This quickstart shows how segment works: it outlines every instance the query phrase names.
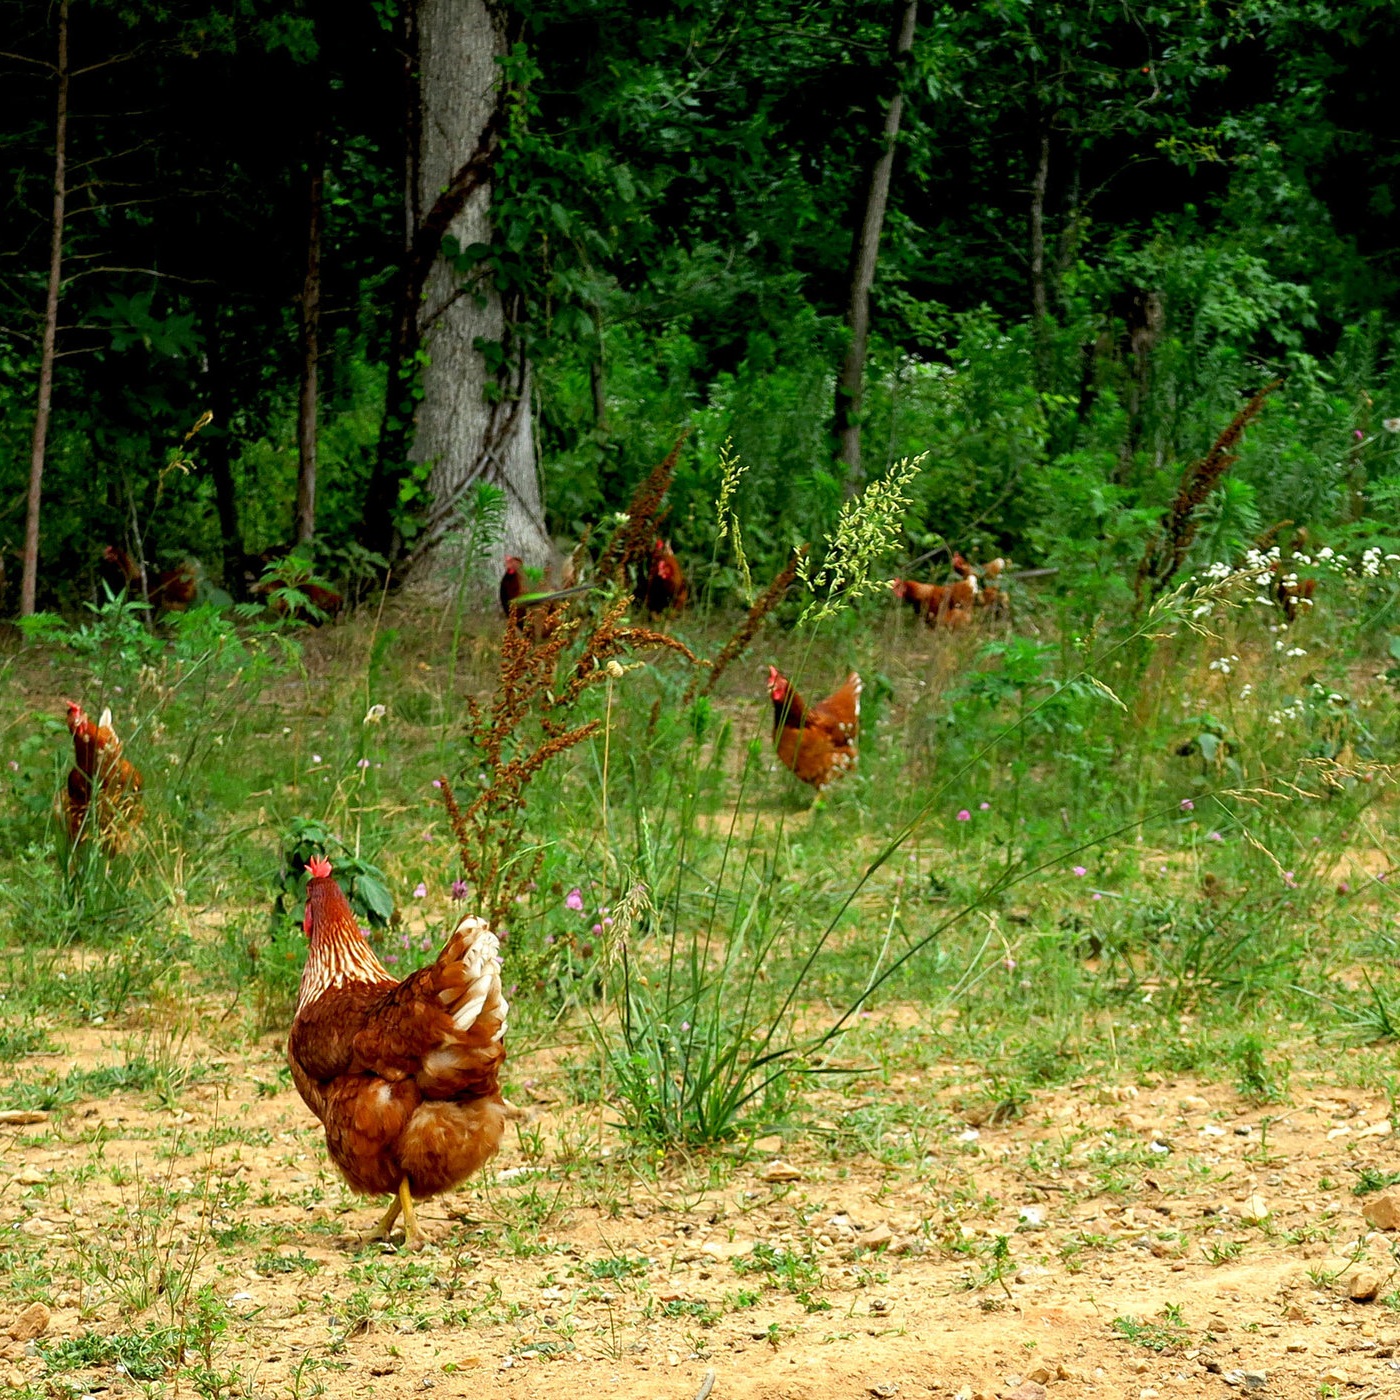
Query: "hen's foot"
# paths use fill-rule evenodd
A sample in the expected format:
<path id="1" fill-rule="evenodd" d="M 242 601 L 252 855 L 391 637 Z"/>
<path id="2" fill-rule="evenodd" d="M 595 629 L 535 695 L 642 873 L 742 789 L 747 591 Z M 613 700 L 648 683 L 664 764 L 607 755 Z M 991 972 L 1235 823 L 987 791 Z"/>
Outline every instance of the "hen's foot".
<path id="1" fill-rule="evenodd" d="M 389 1238 L 392 1228 L 400 1214 L 401 1204 L 400 1198 L 397 1194 L 392 1200 L 384 1215 L 374 1229 L 361 1237 L 359 1242 L 362 1246 L 372 1243 L 385 1241 Z"/>
<path id="2" fill-rule="evenodd" d="M 408 1179 L 404 1178 L 400 1183 L 397 1202 L 402 1209 L 405 1231 L 405 1248 L 413 1252 L 418 1252 L 425 1248 L 429 1242 L 417 1221 L 413 1205 L 410 1187 Z"/>

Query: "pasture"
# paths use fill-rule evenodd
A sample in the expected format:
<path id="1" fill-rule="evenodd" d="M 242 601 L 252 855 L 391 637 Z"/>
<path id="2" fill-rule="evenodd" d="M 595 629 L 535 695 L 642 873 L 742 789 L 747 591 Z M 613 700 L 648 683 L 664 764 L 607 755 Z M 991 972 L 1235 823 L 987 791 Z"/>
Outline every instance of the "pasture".
<path id="1" fill-rule="evenodd" d="M 1010 620 L 933 632 L 874 595 L 805 634 L 768 623 L 707 696 L 688 693 L 696 671 L 677 650 L 625 650 L 617 673 L 581 692 L 573 714 L 598 728 L 545 765 L 518 805 L 498 875 L 510 1020 L 506 1097 L 529 1112 L 486 1173 L 422 1208 L 428 1251 L 356 1243 L 381 1208 L 345 1188 L 290 1080 L 283 1051 L 305 945 L 286 862 L 300 840 L 324 843 L 367 907 L 391 903 L 373 944 L 397 974 L 431 960 L 472 892 L 436 779 L 465 797 L 494 783 L 467 702 L 491 720 L 502 628 L 488 605 L 401 594 L 313 632 L 196 609 L 152 627 L 130 606 L 111 604 L 65 633 L 8 647 L 0 847 L 0 1180 L 0 1376 L 20 1395 L 263 1396 L 465 1394 L 672 1396 L 1009 1395 L 1382 1395 L 1397 1383 L 1400 1296 L 1392 1234 L 1367 1222 L 1397 1180 L 1392 772 L 1394 679 L 1365 625 L 1395 585 L 1343 562 L 1323 576 L 1316 608 L 1289 627 L 1248 575 L 1194 581 L 1143 616 L 1078 634 L 1050 591 L 1018 587 Z M 144 815 L 124 856 L 68 846 L 54 803 L 72 756 L 62 701 L 106 706 L 144 780 Z M 771 661 L 815 697 L 856 667 L 865 679 L 859 767 L 816 799 L 774 760 L 764 674 Z M 699 657 L 715 657 L 742 618 L 696 608 L 668 628 Z M 533 742 L 532 717 L 505 739 L 499 766 Z"/>

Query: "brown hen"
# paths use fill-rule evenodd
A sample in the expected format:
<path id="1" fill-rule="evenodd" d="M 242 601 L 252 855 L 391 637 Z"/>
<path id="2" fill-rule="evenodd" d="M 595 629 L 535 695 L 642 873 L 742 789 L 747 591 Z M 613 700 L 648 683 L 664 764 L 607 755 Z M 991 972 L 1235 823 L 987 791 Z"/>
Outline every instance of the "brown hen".
<path id="1" fill-rule="evenodd" d="M 502 610 L 509 620 L 512 615 L 511 603 L 524 592 L 524 583 L 522 573 L 523 562 L 519 557 L 511 555 L 504 558 L 504 570 L 499 587 L 499 597 Z"/>
<path id="2" fill-rule="evenodd" d="M 420 1249 L 427 1243 L 412 1203 L 451 1190 L 497 1155 L 507 1118 L 520 1116 L 502 1097 L 498 1080 L 505 1058 L 506 1002 L 501 991 L 499 941 L 483 920 L 467 915 L 458 924 L 435 962 L 399 982 L 384 968 L 365 939 L 326 859 L 312 858 L 304 927 L 311 941 L 287 1052 L 293 1079 L 304 1101 L 324 1124 L 329 1154 L 352 1188 L 365 1194 L 395 1197 L 367 1241 L 386 1238 L 402 1211 L 408 1248 Z"/>
<path id="3" fill-rule="evenodd" d="M 860 700 L 862 681 L 857 673 L 852 672 L 843 686 L 827 698 L 808 707 L 788 681 L 775 667 L 769 666 L 768 689 L 774 710 L 774 740 L 780 760 L 801 780 L 820 790 L 856 764 Z"/>
<path id="4" fill-rule="evenodd" d="M 909 604 L 930 628 L 944 627 L 954 629 L 967 625 L 972 619 L 972 610 L 977 602 L 979 587 L 976 575 L 971 574 L 952 583 L 944 585 L 897 579 L 892 581 L 891 586 L 896 598 Z"/>
<path id="5" fill-rule="evenodd" d="M 126 851 L 133 831 L 140 816 L 142 776 L 133 764 L 122 756 L 122 746 L 113 729 L 110 709 L 105 709 L 95 724 L 79 704 L 67 702 L 67 724 L 73 739 L 75 762 L 67 777 L 61 803 L 70 839 L 75 844 L 95 833 L 109 856 Z"/>
<path id="6" fill-rule="evenodd" d="M 655 615 L 683 611 L 687 600 L 687 587 L 679 561 L 666 540 L 658 539 L 653 544 L 647 576 L 639 592 L 640 598 L 649 612 Z"/>

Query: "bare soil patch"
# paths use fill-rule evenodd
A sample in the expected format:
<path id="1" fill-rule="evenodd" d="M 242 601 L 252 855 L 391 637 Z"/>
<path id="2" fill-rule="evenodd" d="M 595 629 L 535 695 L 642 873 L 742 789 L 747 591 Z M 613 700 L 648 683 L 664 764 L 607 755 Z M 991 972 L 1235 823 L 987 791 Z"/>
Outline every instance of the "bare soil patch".
<path id="1" fill-rule="evenodd" d="M 566 1073 L 543 1056 L 516 1059 L 512 1095 L 538 1112 L 485 1179 L 421 1212 L 435 1245 L 419 1256 L 353 1243 L 383 1205 L 351 1197 L 329 1167 L 317 1127 L 288 1085 L 274 1037 L 253 1052 L 186 1043 L 162 1087 L 79 1098 L 41 1122 L 0 1126 L 0 1237 L 7 1261 L 0 1299 L 0 1381 L 56 1393 L 136 1395 L 175 1373 L 134 1374 L 124 1338 L 191 1321 L 201 1286 L 219 1299 L 204 1394 L 343 1395 L 695 1396 L 713 1370 L 713 1396 L 800 1400 L 840 1396 L 1189 1396 L 1237 1393 L 1279 1397 L 1400 1394 L 1400 1314 L 1390 1239 L 1363 1220 L 1358 1175 L 1400 1169 L 1384 1095 L 1294 1077 L 1290 1103 L 1256 1106 L 1225 1087 L 1185 1079 L 1140 1085 L 1083 1082 L 1036 1094 L 1018 1119 L 1001 1124 L 975 1101 L 976 1067 L 952 1065 L 809 1097 L 805 1131 L 694 1159 L 639 1156 L 613 1135 L 600 1108 L 572 1102 Z M 16 1083 L 79 1082 L 83 1072 L 132 1061 L 134 1038 L 108 1027 L 52 1036 L 62 1049 L 15 1065 Z M 41 1337 L 5 1340 L 34 1300 L 51 1310 Z M 933 1129 L 899 1127 L 900 1103 L 932 1107 Z M 1376 1275 L 1373 1301 L 1346 1296 L 1357 1267 Z M 201 1365 L 187 1350 L 185 1387 Z"/>

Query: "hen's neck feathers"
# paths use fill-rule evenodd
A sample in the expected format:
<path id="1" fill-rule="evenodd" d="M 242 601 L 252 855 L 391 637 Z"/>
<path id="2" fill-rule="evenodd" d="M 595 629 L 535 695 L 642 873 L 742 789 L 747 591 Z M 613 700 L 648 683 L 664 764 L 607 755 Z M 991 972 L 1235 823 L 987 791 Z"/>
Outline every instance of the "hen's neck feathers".
<path id="1" fill-rule="evenodd" d="M 307 897 L 312 923 L 308 958 L 301 979 L 297 1009 L 298 1013 L 330 990 L 352 984 L 384 985 L 398 982 L 379 960 L 361 932 L 345 896 L 331 878 L 314 878 L 309 882 Z"/>
<path id="2" fill-rule="evenodd" d="M 793 687 L 789 686 L 782 699 L 773 698 L 775 727 L 799 728 L 803 726 L 805 715 L 805 704 Z"/>

